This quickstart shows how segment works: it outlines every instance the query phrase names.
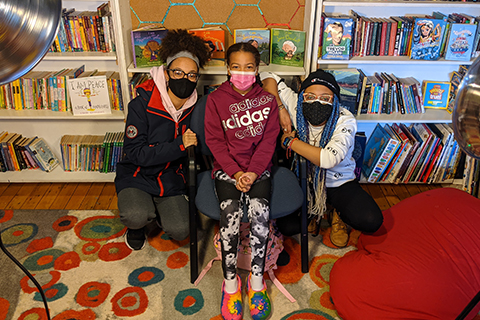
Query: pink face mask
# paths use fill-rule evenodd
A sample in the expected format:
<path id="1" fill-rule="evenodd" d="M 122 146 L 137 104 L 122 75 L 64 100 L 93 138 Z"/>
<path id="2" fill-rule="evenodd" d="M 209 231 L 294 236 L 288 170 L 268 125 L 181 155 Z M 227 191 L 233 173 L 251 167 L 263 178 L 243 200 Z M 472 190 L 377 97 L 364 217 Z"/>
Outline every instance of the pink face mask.
<path id="1" fill-rule="evenodd" d="M 244 91 L 251 87 L 256 81 L 256 72 L 252 72 L 234 71 L 230 70 L 231 75 L 230 78 L 230 82 L 239 90 Z"/>

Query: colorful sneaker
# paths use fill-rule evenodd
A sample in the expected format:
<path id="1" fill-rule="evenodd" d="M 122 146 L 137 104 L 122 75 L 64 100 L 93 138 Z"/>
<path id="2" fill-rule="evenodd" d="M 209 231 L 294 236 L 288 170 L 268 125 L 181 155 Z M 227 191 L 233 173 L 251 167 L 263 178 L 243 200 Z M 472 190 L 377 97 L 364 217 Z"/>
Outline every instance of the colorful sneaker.
<path id="1" fill-rule="evenodd" d="M 267 292 L 267 288 L 264 278 L 263 281 L 263 289 L 259 291 L 254 291 L 251 287 L 250 282 L 251 274 L 249 274 L 247 282 L 247 290 L 249 305 L 251 316 L 253 320 L 263 320 L 268 318 L 271 312 L 271 302 Z"/>
<path id="2" fill-rule="evenodd" d="M 236 293 L 230 294 L 225 291 L 225 282 L 223 282 L 222 287 L 221 313 L 223 319 L 228 320 L 241 320 L 243 315 L 242 297 L 241 286 L 241 279 L 237 274 L 238 287 Z"/>

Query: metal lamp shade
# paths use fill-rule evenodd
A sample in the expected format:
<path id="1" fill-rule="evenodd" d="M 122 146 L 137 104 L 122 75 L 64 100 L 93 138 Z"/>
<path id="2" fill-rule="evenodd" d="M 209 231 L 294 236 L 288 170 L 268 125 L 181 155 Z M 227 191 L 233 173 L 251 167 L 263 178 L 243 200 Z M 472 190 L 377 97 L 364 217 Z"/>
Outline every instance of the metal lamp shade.
<path id="1" fill-rule="evenodd" d="M 470 156 L 480 160 L 480 56 L 473 63 L 464 77 L 458 89 L 453 114 L 453 125 L 455 138 L 463 151 Z"/>
<path id="2" fill-rule="evenodd" d="M 21 77 L 34 68 L 47 52 L 55 38 L 61 16 L 61 10 L 62 4 L 61 0 L 0 0 L 0 85 L 13 81 Z"/>

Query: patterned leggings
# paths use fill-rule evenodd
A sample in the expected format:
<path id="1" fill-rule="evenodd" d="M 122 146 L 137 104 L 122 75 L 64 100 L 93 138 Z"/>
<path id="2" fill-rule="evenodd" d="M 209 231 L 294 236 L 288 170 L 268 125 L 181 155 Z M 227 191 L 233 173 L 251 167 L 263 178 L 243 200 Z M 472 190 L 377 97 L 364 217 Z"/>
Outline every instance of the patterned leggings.
<path id="1" fill-rule="evenodd" d="M 250 224 L 250 244 L 252 252 L 251 257 L 251 270 L 253 275 L 259 276 L 263 276 L 265 263 L 265 256 L 269 230 L 269 217 L 270 209 L 269 205 L 271 189 L 270 173 L 266 170 L 252 186 L 249 192 L 243 193 L 236 189 L 235 182 L 236 181 L 220 170 L 215 173 L 215 187 L 220 206 L 221 215 L 220 220 L 220 234 L 222 249 L 222 265 L 224 278 L 228 280 L 234 279 L 236 274 L 240 224 L 243 217 L 243 208 L 245 204 L 248 209 L 247 213 Z"/>

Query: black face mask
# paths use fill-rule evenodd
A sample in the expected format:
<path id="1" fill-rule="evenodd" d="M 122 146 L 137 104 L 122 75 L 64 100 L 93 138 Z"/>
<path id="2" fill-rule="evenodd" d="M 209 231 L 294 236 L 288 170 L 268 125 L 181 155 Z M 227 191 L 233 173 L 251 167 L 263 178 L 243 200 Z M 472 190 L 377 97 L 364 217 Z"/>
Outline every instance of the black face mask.
<path id="1" fill-rule="evenodd" d="M 185 99 L 187 98 L 192 94 L 196 87 L 197 83 L 189 80 L 185 78 L 179 79 L 174 79 L 170 78 L 168 82 L 168 85 L 170 89 L 174 95 L 181 99 Z"/>
<path id="2" fill-rule="evenodd" d="M 315 126 L 319 126 L 324 122 L 328 120 L 333 111 L 333 104 L 323 104 L 318 101 L 312 102 L 314 103 L 309 103 L 303 102 L 302 105 L 303 114 L 305 118 L 311 125 Z"/>

